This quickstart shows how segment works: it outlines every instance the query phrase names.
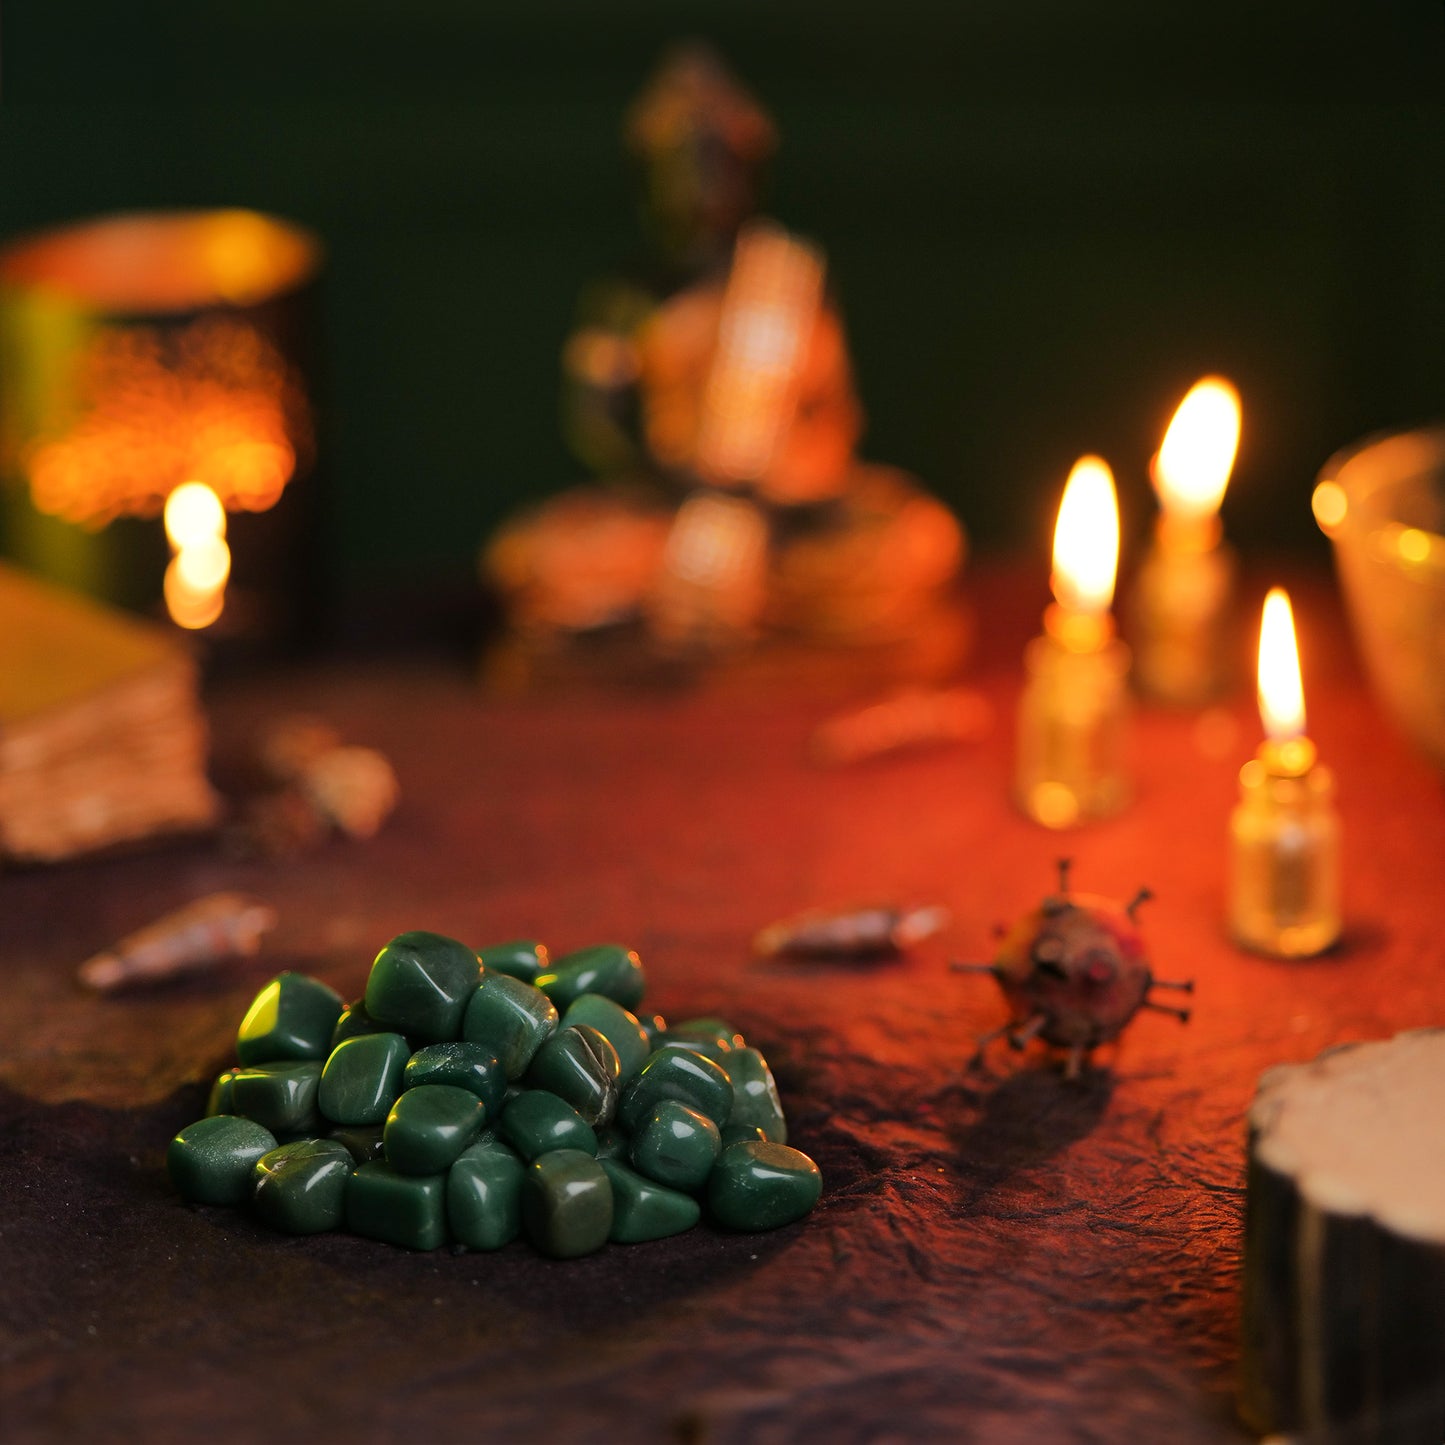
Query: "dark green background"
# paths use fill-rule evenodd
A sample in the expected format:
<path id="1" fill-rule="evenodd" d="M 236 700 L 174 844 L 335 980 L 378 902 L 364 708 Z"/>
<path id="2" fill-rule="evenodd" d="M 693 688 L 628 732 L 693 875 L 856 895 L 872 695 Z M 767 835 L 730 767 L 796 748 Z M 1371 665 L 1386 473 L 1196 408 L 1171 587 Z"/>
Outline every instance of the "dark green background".
<path id="1" fill-rule="evenodd" d="M 1246 401 L 1245 438 L 1226 523 L 1242 548 L 1318 545 L 1307 511 L 1312 475 L 1332 449 L 1370 431 L 1445 415 L 1445 7 L 1438 1 L 1319 4 L 966 3 L 620 4 L 249 0 L 78 5 L 61 0 L 4 0 L 0 131 L 0 235 L 119 208 L 243 203 L 313 225 L 330 248 L 322 312 L 331 562 L 347 585 L 464 573 L 486 528 L 517 502 L 577 476 L 557 433 L 557 354 L 580 286 L 634 246 L 633 194 L 618 141 L 620 115 L 670 38 L 711 37 L 777 117 L 784 144 L 773 168 L 769 210 L 827 246 L 870 419 L 867 453 L 912 468 L 958 508 L 983 546 L 1044 545 L 1059 485 L 1079 451 L 1101 450 L 1119 474 L 1127 531 L 1138 532 L 1149 510 L 1144 467 L 1174 403 L 1197 374 L 1218 368 L 1236 380 Z"/>

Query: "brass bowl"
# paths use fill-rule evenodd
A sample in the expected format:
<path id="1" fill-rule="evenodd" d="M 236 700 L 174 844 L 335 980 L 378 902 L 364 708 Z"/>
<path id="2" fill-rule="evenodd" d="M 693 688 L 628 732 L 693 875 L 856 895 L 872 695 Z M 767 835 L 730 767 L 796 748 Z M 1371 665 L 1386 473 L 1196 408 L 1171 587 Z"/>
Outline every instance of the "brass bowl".
<path id="1" fill-rule="evenodd" d="M 1399 727 L 1439 766 L 1445 769 L 1445 426 L 1373 438 L 1333 456 L 1321 472 L 1311 501 L 1317 522 L 1331 540 L 1353 629 L 1375 691 Z"/>

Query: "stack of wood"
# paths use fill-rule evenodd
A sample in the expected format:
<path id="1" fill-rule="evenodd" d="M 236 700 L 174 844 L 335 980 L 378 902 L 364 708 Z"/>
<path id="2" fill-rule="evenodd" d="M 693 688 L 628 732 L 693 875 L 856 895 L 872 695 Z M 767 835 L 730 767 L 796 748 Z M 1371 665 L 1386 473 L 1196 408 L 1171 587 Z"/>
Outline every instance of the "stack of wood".
<path id="1" fill-rule="evenodd" d="M 0 857 L 31 862 L 52 861 L 160 833 L 209 827 L 217 820 L 218 800 L 206 778 L 207 728 L 198 697 L 196 666 L 184 644 L 166 629 L 86 600 L 0 565 Z"/>

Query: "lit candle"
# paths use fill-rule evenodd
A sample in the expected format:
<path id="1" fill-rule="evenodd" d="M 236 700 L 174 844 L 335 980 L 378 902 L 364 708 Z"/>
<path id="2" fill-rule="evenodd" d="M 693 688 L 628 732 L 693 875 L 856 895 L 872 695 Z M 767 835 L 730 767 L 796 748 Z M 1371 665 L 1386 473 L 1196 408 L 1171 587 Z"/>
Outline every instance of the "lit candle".
<path id="1" fill-rule="evenodd" d="M 1051 586 L 1056 600 L 1044 614 L 1044 634 L 1030 642 L 1024 658 L 1028 679 L 1019 712 L 1016 793 L 1024 812 L 1047 827 L 1061 828 L 1114 813 L 1128 800 L 1128 787 L 1124 763 L 1129 651 L 1116 637 L 1111 607 L 1118 560 L 1119 518 L 1113 479 L 1107 464 L 1090 455 L 1076 462 L 1066 486 L 1055 531 Z"/>
<path id="2" fill-rule="evenodd" d="M 1332 802 L 1333 780 L 1328 768 L 1318 764 L 1315 746 L 1307 737 L 1300 665 L 1289 598 L 1277 587 L 1266 597 L 1261 628 L 1258 671 L 1259 708 L 1267 737 L 1258 754 L 1240 770 L 1240 800 L 1231 819 L 1232 869 L 1229 922 L 1235 939 L 1247 949 L 1277 957 L 1308 957 L 1327 949 L 1338 939 L 1341 925 L 1339 899 L 1339 819 Z"/>
<path id="3" fill-rule="evenodd" d="M 174 554 L 165 573 L 163 588 L 167 608 L 172 620 L 185 629 L 198 630 L 211 626 L 223 611 L 226 584 L 230 574 L 231 554 L 225 539 L 226 513 L 217 493 L 200 481 L 189 481 L 175 488 L 168 497 L 164 509 L 164 525 Z"/>
<path id="4" fill-rule="evenodd" d="M 1229 381 L 1210 376 L 1197 383 L 1178 406 L 1150 471 L 1161 506 L 1152 546 L 1137 575 L 1132 607 L 1136 680 L 1141 691 L 1158 701 L 1185 706 L 1203 703 L 1221 691 L 1228 677 L 1228 622 L 1235 570 L 1233 554 L 1224 544 L 1218 512 L 1237 452 L 1241 418 L 1239 396 Z"/>

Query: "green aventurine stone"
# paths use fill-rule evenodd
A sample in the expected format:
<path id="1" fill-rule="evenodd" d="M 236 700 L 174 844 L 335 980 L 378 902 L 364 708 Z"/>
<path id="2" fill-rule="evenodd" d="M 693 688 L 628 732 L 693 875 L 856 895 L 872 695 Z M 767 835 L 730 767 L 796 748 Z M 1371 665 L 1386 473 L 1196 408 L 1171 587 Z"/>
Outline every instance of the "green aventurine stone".
<path id="1" fill-rule="evenodd" d="M 565 1010 L 584 993 L 598 993 L 610 998 L 629 1010 L 636 1010 L 645 992 L 645 980 L 638 954 L 619 945 L 597 945 L 568 954 L 558 959 L 551 969 L 539 975 L 536 983 L 552 1000 L 559 1010 Z"/>
<path id="2" fill-rule="evenodd" d="M 735 1125 L 751 1125 L 760 1128 L 771 1143 L 786 1144 L 787 1128 L 780 1099 L 774 1078 L 763 1056 L 757 1049 L 742 1046 L 729 1054 L 725 1067 L 732 1081 L 733 1104 L 728 1123 Z"/>
<path id="3" fill-rule="evenodd" d="M 239 1068 L 230 1068 L 218 1075 L 211 1088 L 205 1114 L 209 1116 L 234 1113 L 233 1098 L 235 1077 L 243 1070 Z"/>
<path id="4" fill-rule="evenodd" d="M 359 1036 L 343 1041 L 332 1053 L 324 1065 L 318 1089 L 317 1104 L 323 1116 L 334 1123 L 346 1125 L 370 1125 L 383 1123 L 391 1107 L 402 1091 L 402 1075 L 410 1053 L 407 1041 L 398 1033 L 379 1033 Z"/>
<path id="5" fill-rule="evenodd" d="M 720 1128 L 728 1122 L 733 1096 L 732 1086 L 727 1072 L 714 1061 L 695 1051 L 677 1046 L 668 1046 L 653 1053 L 624 1091 L 618 1110 L 618 1118 L 627 1129 L 635 1131 L 656 1105 L 665 1099 L 675 1099 L 708 1116 Z"/>
<path id="6" fill-rule="evenodd" d="M 505 1106 L 498 1123 L 498 1135 L 525 1159 L 530 1161 L 548 1152 L 558 1150 L 581 1151 L 591 1156 L 596 1154 L 597 1137 L 591 1126 L 573 1106 L 549 1091 L 536 1089 L 523 1092 Z"/>
<path id="7" fill-rule="evenodd" d="M 548 997 L 530 985 L 507 975 L 489 972 L 484 972 L 465 1010 L 462 1033 L 466 1041 L 482 1045 L 496 1054 L 509 1081 L 520 1078 L 526 1071 L 537 1051 L 558 1025 L 558 1011 Z"/>
<path id="8" fill-rule="evenodd" d="M 602 994 L 588 993 L 580 996 L 570 1005 L 560 1021 L 562 1029 L 586 1025 L 603 1035 L 613 1047 L 618 1055 L 621 1080 L 626 1081 L 638 1070 L 651 1052 L 652 1045 L 637 1016 Z"/>
<path id="9" fill-rule="evenodd" d="M 322 1067 L 321 1063 L 280 1061 L 248 1066 L 237 1073 L 232 1086 L 232 1112 L 262 1125 L 278 1136 L 307 1133 L 320 1128 L 321 1120 L 317 1107 L 317 1096 Z"/>
<path id="10" fill-rule="evenodd" d="M 426 1084 L 407 1090 L 393 1105 L 384 1125 L 384 1142 L 387 1161 L 398 1171 L 408 1174 L 440 1174 L 446 1171 L 458 1156 L 475 1141 L 485 1121 L 485 1105 L 470 1091 L 450 1085 Z"/>
<path id="11" fill-rule="evenodd" d="M 693 1227 L 700 1219 L 701 1209 L 698 1201 L 688 1195 L 646 1179 L 624 1164 L 614 1159 L 600 1159 L 600 1163 L 612 1187 L 613 1201 L 613 1220 L 609 1238 L 616 1243 L 637 1243 L 668 1237 Z"/>
<path id="12" fill-rule="evenodd" d="M 659 1013 L 639 1016 L 639 1022 L 652 1048 L 657 1047 L 656 1040 L 658 1035 L 666 1031 L 668 1026 L 665 1017 Z"/>
<path id="13" fill-rule="evenodd" d="M 821 1175 L 815 1163 L 798 1150 L 777 1143 L 737 1143 L 722 1151 L 708 1181 L 706 1198 L 709 1214 L 719 1224 L 739 1231 L 758 1231 L 776 1228 L 799 1219 L 813 1208 L 821 1193 Z"/>
<path id="14" fill-rule="evenodd" d="M 376 956 L 365 991 L 365 1006 L 371 1018 L 423 1043 L 457 1039 L 462 1019 L 480 978 L 480 963 L 475 953 L 455 939 L 424 931 L 412 931 L 395 936 Z"/>
<path id="15" fill-rule="evenodd" d="M 385 1160 L 383 1130 L 380 1125 L 363 1126 L 339 1126 L 329 1131 L 327 1137 L 345 1146 L 357 1165 Z"/>
<path id="16" fill-rule="evenodd" d="M 405 1066 L 404 1087 L 409 1088 L 429 1083 L 447 1084 L 466 1089 L 484 1102 L 489 1122 L 500 1112 L 507 1089 L 506 1076 L 495 1053 L 484 1045 L 464 1042 L 433 1044 L 414 1053 Z"/>
<path id="17" fill-rule="evenodd" d="M 617 1106 L 619 1065 L 616 1050 L 601 1033 L 587 1025 L 560 1028 L 538 1051 L 526 1076 L 527 1086 L 552 1092 L 573 1106 L 590 1125 L 605 1123 L 612 1118 Z"/>
<path id="18" fill-rule="evenodd" d="M 206 1204 L 233 1205 L 241 1203 L 250 1192 L 252 1170 L 260 1158 L 277 1147 L 273 1133 L 251 1120 L 229 1115 L 213 1115 L 188 1126 L 176 1135 L 167 1149 L 166 1166 L 174 1187 L 187 1200 Z"/>
<path id="19" fill-rule="evenodd" d="M 343 1221 L 345 1196 L 352 1173 L 353 1160 L 343 1145 L 331 1140 L 307 1139 L 280 1146 L 264 1155 L 254 1166 L 252 1206 L 259 1218 L 273 1229 L 294 1234 L 312 1234 L 338 1228 Z"/>
<path id="20" fill-rule="evenodd" d="M 593 1156 L 578 1150 L 563 1149 L 544 1154 L 528 1166 L 522 1182 L 522 1217 L 527 1236 L 538 1250 L 556 1259 L 574 1258 L 596 1251 L 608 1241 L 613 1215 L 612 1191 L 608 1176 Z"/>
<path id="21" fill-rule="evenodd" d="M 386 1162 L 366 1163 L 356 1170 L 346 1191 L 345 1216 L 348 1229 L 359 1235 L 416 1250 L 436 1249 L 446 1241 L 445 1204 L 446 1175 L 412 1175 L 400 1173 Z"/>
<path id="22" fill-rule="evenodd" d="M 746 1142 L 768 1142 L 767 1133 L 757 1125 L 730 1123 L 720 1131 L 722 1149 L 735 1143 Z"/>
<path id="23" fill-rule="evenodd" d="M 547 947 L 534 940 L 515 940 L 478 949 L 484 968 L 514 977 L 531 984 L 539 974 L 548 969 L 550 961 Z"/>
<path id="24" fill-rule="evenodd" d="M 387 1025 L 380 1024 L 370 1016 L 365 1007 L 364 999 L 358 999 L 344 1006 L 331 1035 L 330 1047 L 333 1051 L 341 1043 L 350 1038 L 392 1031 Z"/>
<path id="25" fill-rule="evenodd" d="M 526 1167 L 518 1155 L 494 1137 L 485 1138 L 464 1152 L 450 1168 L 446 1190 L 447 1219 L 452 1238 L 469 1249 L 488 1251 L 498 1249 L 515 1239 L 521 1231 L 521 1186 Z"/>
<path id="26" fill-rule="evenodd" d="M 726 1068 L 730 1068 L 730 1056 L 734 1050 L 742 1048 L 745 1042 L 743 1036 L 724 1020 L 713 1018 L 686 1020 L 669 1027 L 655 1040 L 654 1047 L 659 1048 L 674 1044 L 693 1049 L 711 1058 Z"/>
<path id="27" fill-rule="evenodd" d="M 294 972 L 284 972 L 267 984 L 253 1001 L 242 1022 L 237 1037 L 237 1058 L 242 1065 L 283 1060 L 323 1060 L 329 1051 L 331 1036 L 344 1005 L 339 994 L 319 980 Z"/>
<path id="28" fill-rule="evenodd" d="M 597 1148 L 596 1156 L 600 1159 L 611 1158 L 626 1162 L 630 1157 L 631 1140 L 628 1135 L 614 1125 L 604 1125 L 596 1130 Z"/>
<path id="29" fill-rule="evenodd" d="M 684 1190 L 696 1190 L 706 1181 L 721 1148 L 719 1130 L 711 1119 L 675 1100 L 666 1099 L 658 1103 L 637 1130 L 632 1140 L 631 1163 L 638 1172 L 661 1184 Z"/>

